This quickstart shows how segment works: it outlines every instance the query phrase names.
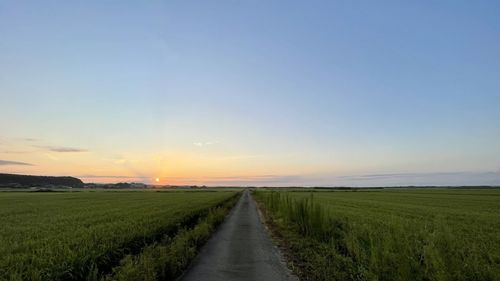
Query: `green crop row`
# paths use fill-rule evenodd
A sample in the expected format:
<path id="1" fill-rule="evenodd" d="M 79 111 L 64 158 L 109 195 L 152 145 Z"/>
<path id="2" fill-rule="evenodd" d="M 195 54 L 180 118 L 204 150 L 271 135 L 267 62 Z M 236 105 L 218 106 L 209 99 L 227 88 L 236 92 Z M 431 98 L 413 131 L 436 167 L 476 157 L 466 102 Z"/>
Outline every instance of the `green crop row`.
<path id="1" fill-rule="evenodd" d="M 388 191 L 372 192 L 319 192 L 311 193 L 259 191 L 255 193 L 256 199 L 264 206 L 269 218 L 277 227 L 287 244 L 293 257 L 294 265 L 305 280 L 500 280 L 500 192 L 493 194 L 485 194 L 480 191 L 469 191 L 473 194 L 456 191 L 392 192 Z"/>
<path id="2" fill-rule="evenodd" d="M 0 193 L 0 280 L 98 280 L 113 270 L 126 255 L 138 255 L 145 247 L 162 239 L 165 235 L 172 236 L 184 227 L 189 227 L 197 223 L 200 217 L 205 217 L 209 209 L 219 205 L 235 196 L 236 192 L 89 192 L 67 193 Z"/>
<path id="3" fill-rule="evenodd" d="M 207 216 L 200 219 L 198 223 L 192 228 L 184 228 L 173 237 L 166 236 L 160 241 L 146 247 L 141 254 L 136 256 L 128 255 L 122 260 L 119 266 L 114 268 L 112 274 L 106 276 L 105 281 L 146 281 L 169 280 L 175 280 L 185 269 L 196 255 L 198 250 L 209 238 L 217 226 L 222 223 L 226 215 L 236 202 L 237 196 L 226 202 L 221 206 L 210 209 Z"/>

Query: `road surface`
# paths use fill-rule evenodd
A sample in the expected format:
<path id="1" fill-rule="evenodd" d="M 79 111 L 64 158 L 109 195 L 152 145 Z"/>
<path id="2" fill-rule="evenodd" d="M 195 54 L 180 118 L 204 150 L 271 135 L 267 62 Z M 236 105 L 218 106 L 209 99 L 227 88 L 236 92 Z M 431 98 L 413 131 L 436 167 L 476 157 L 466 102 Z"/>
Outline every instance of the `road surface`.
<path id="1" fill-rule="evenodd" d="M 248 191 L 245 191 L 225 221 L 202 249 L 190 268 L 180 280 L 187 281 L 212 281 L 217 280 L 238 281 L 257 280 L 261 281 L 298 280 L 287 268 L 278 250 L 270 239 L 260 220 L 255 204 Z"/>

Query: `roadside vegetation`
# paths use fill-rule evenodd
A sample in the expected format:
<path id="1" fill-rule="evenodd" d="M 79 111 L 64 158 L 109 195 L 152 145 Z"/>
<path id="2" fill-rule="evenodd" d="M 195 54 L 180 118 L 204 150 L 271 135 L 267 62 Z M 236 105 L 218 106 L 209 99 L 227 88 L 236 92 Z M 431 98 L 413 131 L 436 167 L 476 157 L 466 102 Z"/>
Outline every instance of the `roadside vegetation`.
<path id="1" fill-rule="evenodd" d="M 0 280 L 100 280 L 104 279 L 121 280 L 140 280 L 132 278 L 127 279 L 126 275 L 133 274 L 135 268 L 147 269 L 147 272 L 157 271 L 162 280 L 169 280 L 180 273 L 186 266 L 216 226 L 223 220 L 225 215 L 238 197 L 238 192 L 234 191 L 207 192 L 203 191 L 172 191 L 170 192 L 132 192 L 22 193 L 0 193 L 0 200 L 0 274 Z M 157 257 L 163 257 L 164 264 L 158 265 Z M 153 262 L 150 267 L 145 266 L 145 262 Z"/>
<path id="2" fill-rule="evenodd" d="M 459 190 L 447 189 L 439 190 L 424 189 L 420 190 L 327 191 L 315 192 L 258 191 L 253 194 L 263 208 L 269 222 L 280 237 L 281 243 L 286 248 L 293 268 L 303 280 L 500 280 L 500 190 Z"/>
<path id="3" fill-rule="evenodd" d="M 173 236 L 166 235 L 159 241 L 148 246 L 138 255 L 128 255 L 120 261 L 120 265 L 114 268 L 112 273 L 105 277 L 105 281 L 142 281 L 173 280 L 179 277 L 196 255 L 198 250 L 210 237 L 212 233 L 219 224 L 222 223 L 226 215 L 234 205 L 238 198 L 234 197 L 220 206 L 209 209 L 208 215 L 202 218 L 191 228 L 185 227 Z"/>

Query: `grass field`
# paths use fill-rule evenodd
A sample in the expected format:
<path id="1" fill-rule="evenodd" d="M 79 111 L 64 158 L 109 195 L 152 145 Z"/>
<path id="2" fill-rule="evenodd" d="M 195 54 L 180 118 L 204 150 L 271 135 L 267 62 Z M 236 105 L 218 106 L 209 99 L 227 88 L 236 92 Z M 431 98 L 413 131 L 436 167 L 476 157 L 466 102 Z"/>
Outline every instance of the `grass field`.
<path id="1" fill-rule="evenodd" d="M 235 200 L 237 192 L 227 191 L 139 192 L 56 192 L 44 193 L 26 192 L 0 193 L 0 280 L 99 280 L 105 278 L 109 280 L 136 280 L 132 277 L 128 278 L 127 271 L 132 272 L 136 266 L 145 266 L 133 261 L 143 259 L 161 245 L 163 256 L 168 251 L 174 251 L 171 256 L 177 260 L 169 260 L 176 265 L 170 269 L 151 267 L 168 273 L 170 277 L 180 272 L 194 254 L 196 250 L 207 238 L 215 226 L 223 220 L 225 214 Z M 189 252 L 177 251 L 181 248 Z M 165 261 L 163 267 L 170 265 Z"/>
<path id="2" fill-rule="evenodd" d="M 322 192 L 262 191 L 255 192 L 255 197 L 265 209 L 268 217 L 275 230 L 288 250 L 292 265 L 304 280 L 500 280 L 500 190 L 462 189 L 386 189 L 367 191 L 326 191 Z"/>

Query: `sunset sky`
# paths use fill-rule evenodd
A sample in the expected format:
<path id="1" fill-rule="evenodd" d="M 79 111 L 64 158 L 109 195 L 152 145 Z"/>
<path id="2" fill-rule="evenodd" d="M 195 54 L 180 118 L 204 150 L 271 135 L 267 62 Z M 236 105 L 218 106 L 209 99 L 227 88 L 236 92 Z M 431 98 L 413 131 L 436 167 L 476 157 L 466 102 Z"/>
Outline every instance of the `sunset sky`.
<path id="1" fill-rule="evenodd" d="M 183 1 L 0 1 L 0 172 L 45 175 L 73 175 L 87 182 L 135 181 L 153 183 L 158 177 L 161 184 L 251 185 L 313 185 L 334 186 L 500 184 L 500 1 L 275 1 L 269 0 Z"/>

